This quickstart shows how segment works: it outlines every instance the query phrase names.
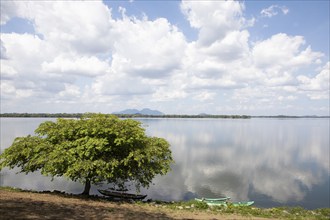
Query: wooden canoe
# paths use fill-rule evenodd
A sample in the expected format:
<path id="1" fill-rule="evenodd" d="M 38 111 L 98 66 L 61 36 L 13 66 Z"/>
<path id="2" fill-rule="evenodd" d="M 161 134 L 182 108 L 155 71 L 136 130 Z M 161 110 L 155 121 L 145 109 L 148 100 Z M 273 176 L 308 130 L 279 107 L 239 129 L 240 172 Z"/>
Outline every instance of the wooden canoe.
<path id="1" fill-rule="evenodd" d="M 98 189 L 99 192 L 103 195 L 114 198 L 121 199 L 127 199 L 138 200 L 142 200 L 147 197 L 147 195 L 135 194 L 128 193 L 124 192 L 119 192 L 115 191 L 105 190 Z"/>

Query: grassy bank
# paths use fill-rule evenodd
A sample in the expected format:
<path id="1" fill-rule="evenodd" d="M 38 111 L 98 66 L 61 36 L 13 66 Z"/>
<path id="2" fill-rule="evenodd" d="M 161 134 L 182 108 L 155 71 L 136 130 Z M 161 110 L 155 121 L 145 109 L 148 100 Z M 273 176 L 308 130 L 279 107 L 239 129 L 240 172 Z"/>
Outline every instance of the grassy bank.
<path id="1" fill-rule="evenodd" d="M 238 207 L 230 206 L 226 207 L 220 206 L 214 206 L 210 207 L 206 204 L 195 201 L 191 201 L 183 202 L 176 202 L 171 204 L 162 202 L 154 203 L 156 207 L 157 206 L 164 206 L 171 209 L 182 210 L 184 209 L 189 210 L 194 210 L 210 212 L 224 214 L 234 214 L 249 217 L 257 217 L 281 219 L 330 219 L 330 208 L 324 208 L 312 210 L 307 210 L 301 207 L 285 207 L 263 208 L 258 208 L 253 206 L 245 207 Z"/>
<path id="2" fill-rule="evenodd" d="M 103 197 L 91 196 L 72 195 L 55 192 L 40 193 L 5 187 L 0 187 L 0 212 L 2 219 L 15 219 L 15 216 L 21 219 L 29 219 L 29 217 L 36 219 L 44 217 L 48 217 L 54 219 L 64 216 L 68 219 L 76 219 L 77 214 L 82 218 L 105 219 L 115 219 L 119 218 L 126 219 L 139 219 L 143 218 L 148 219 L 207 219 L 323 219 L 330 220 L 330 208 L 326 208 L 313 210 L 308 210 L 298 207 L 279 207 L 273 208 L 241 207 L 209 207 L 205 204 L 194 201 L 180 202 L 164 202 L 160 201 L 146 202 L 115 202 L 107 200 Z M 68 216 L 71 212 L 71 217 Z M 15 213 L 13 216 L 13 209 Z"/>

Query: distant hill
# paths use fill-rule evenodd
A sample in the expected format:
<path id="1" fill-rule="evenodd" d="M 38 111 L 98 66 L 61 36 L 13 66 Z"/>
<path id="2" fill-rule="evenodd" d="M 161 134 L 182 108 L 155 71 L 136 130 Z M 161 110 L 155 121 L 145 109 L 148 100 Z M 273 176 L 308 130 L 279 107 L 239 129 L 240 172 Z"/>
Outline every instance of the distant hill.
<path id="1" fill-rule="evenodd" d="M 128 109 L 118 112 L 114 112 L 114 114 L 127 114 L 131 115 L 135 114 L 146 115 L 163 115 L 165 114 L 157 110 L 152 110 L 148 108 L 145 108 L 141 110 L 135 109 Z"/>

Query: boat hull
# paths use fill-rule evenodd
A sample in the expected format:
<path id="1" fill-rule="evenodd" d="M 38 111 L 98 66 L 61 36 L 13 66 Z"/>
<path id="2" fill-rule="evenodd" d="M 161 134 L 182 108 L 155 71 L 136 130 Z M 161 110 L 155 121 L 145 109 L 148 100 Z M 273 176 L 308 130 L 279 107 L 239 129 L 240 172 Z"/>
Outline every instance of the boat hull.
<path id="1" fill-rule="evenodd" d="M 224 197 L 222 198 L 204 198 L 198 199 L 200 198 L 195 198 L 196 201 L 207 202 L 218 202 L 227 201 L 231 198 L 229 197 Z"/>
<path id="2" fill-rule="evenodd" d="M 112 198 L 123 199 L 141 200 L 142 200 L 148 196 L 146 195 L 134 194 L 122 192 L 111 191 L 107 190 L 98 190 L 102 195 L 107 196 Z"/>
<path id="3" fill-rule="evenodd" d="M 250 206 L 254 204 L 254 201 L 247 201 L 245 202 L 235 202 L 231 203 L 232 205 L 236 207 L 243 206 Z"/>
<path id="4" fill-rule="evenodd" d="M 232 206 L 237 207 L 246 206 L 250 206 L 254 204 L 254 201 L 238 202 L 231 202 L 227 201 L 230 199 L 220 198 L 222 199 L 213 199 L 209 200 L 203 199 L 197 199 L 197 198 L 194 200 L 201 202 L 203 202 L 210 206 L 226 206 L 224 207 Z"/>

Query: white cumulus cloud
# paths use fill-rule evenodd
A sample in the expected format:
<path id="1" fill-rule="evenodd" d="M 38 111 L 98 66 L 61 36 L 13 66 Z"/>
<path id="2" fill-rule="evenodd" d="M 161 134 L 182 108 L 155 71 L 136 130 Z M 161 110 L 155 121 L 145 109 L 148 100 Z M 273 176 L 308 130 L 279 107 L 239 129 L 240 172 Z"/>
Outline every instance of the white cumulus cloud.
<path id="1" fill-rule="evenodd" d="M 319 74 L 318 74 L 314 77 L 310 77 L 302 75 L 299 75 L 297 78 L 300 83 L 300 84 L 299 88 L 306 93 L 309 98 L 314 99 L 329 99 L 330 93 L 330 62 L 328 62 L 322 69 Z"/>
<path id="2" fill-rule="evenodd" d="M 174 26 L 169 23 L 166 19 L 160 18 L 153 21 L 148 20 L 145 18 L 141 20 L 124 16 L 122 20 L 117 21 L 114 25 L 114 29 L 116 40 L 114 46 L 112 66 L 113 69 L 134 75 L 149 78 L 156 78 L 169 75 L 172 71 L 180 66 L 182 57 L 185 49 L 186 43 L 184 35 Z"/>
<path id="3" fill-rule="evenodd" d="M 263 17 L 269 17 L 269 18 L 274 16 L 278 14 L 280 12 L 285 15 L 289 13 L 289 9 L 286 6 L 272 5 L 267 8 L 262 9 L 260 13 Z"/>
<path id="4" fill-rule="evenodd" d="M 197 113 L 193 111 L 216 113 L 227 111 L 236 111 L 242 113 L 249 111 L 290 108 L 292 102 L 299 103 L 300 99 L 307 96 L 312 100 L 329 100 L 329 64 L 324 65 L 324 54 L 313 50 L 304 36 L 290 35 L 286 33 L 276 33 L 254 42 L 251 30 L 255 20 L 246 18 L 245 3 L 237 1 L 183 1 L 177 5 L 183 19 L 197 33 L 196 40 L 189 40 L 179 23 L 173 23 L 171 19 L 159 16 L 151 20 L 146 13 L 137 18 L 129 9 L 111 7 L 112 2 L 92 1 L 6 1 L 1 3 L 1 24 L 6 26 L 13 17 L 25 19 L 33 28 L 33 33 L 20 34 L 15 32 L 1 33 L 1 97 L 4 101 L 1 108 L 7 111 L 24 108 L 27 103 L 37 106 L 52 106 L 56 107 L 56 103 L 76 105 L 83 111 L 114 111 L 129 108 L 153 107 L 168 113 Z M 287 14 L 290 10 L 284 6 L 273 5 L 262 10 L 261 16 L 270 17 L 280 13 Z M 321 66 L 322 70 L 312 71 Z M 327 109 L 327 105 L 319 108 Z M 57 111 L 61 111 L 60 104 Z"/>
<path id="5" fill-rule="evenodd" d="M 201 45 L 206 46 L 210 45 L 215 41 L 224 38 L 228 32 L 232 31 L 239 30 L 244 26 L 247 21 L 243 16 L 244 4 L 237 1 L 183 1 L 181 4 L 181 9 L 187 18 L 193 28 L 197 28 L 199 31 L 198 41 Z"/>
<path id="6" fill-rule="evenodd" d="M 86 76 L 95 76 L 104 74 L 108 71 L 109 67 L 108 63 L 106 61 L 102 61 L 95 57 L 96 56 L 89 57 L 85 56 L 79 57 L 69 57 L 65 55 L 60 55 L 54 58 L 54 60 L 50 62 L 46 62 L 42 63 L 42 70 L 47 73 L 64 74 L 72 74 Z"/>

